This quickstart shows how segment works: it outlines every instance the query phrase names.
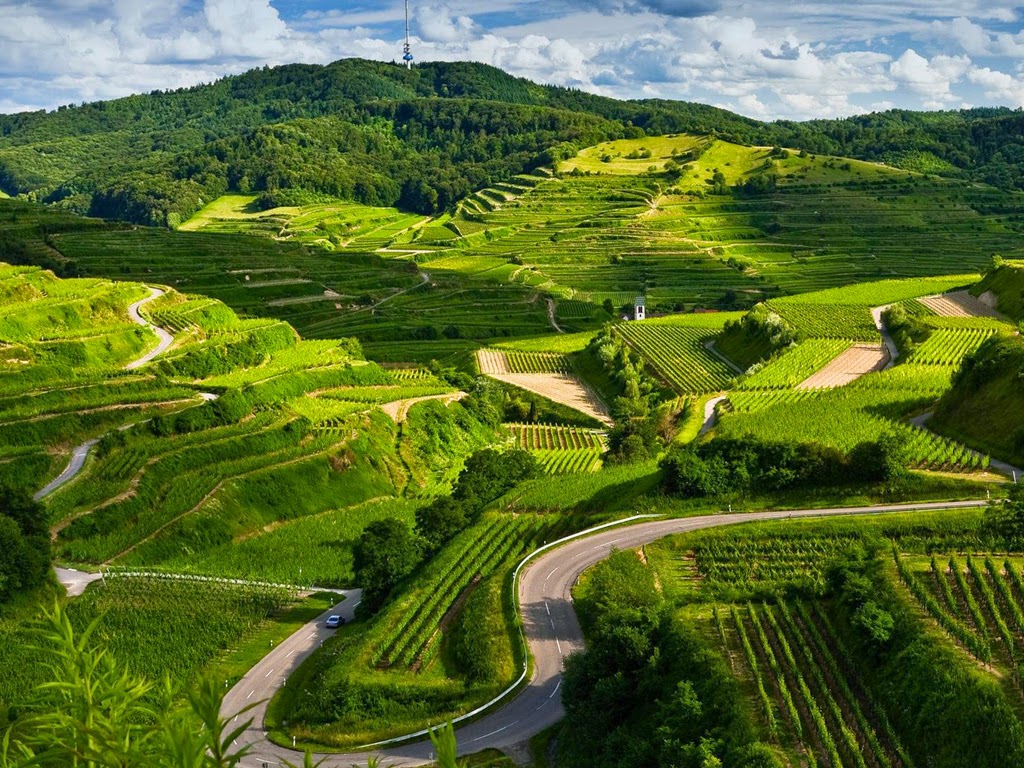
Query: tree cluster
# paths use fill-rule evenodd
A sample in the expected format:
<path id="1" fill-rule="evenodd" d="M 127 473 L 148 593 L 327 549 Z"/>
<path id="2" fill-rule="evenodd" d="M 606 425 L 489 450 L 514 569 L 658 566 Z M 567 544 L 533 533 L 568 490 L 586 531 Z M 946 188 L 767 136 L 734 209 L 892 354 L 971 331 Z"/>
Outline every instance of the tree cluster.
<path id="1" fill-rule="evenodd" d="M 742 696 L 725 660 L 710 649 L 697 633 L 672 617 L 655 583 L 652 570 L 644 566 L 633 552 L 621 552 L 592 569 L 575 604 L 587 638 L 586 651 L 568 658 L 563 693 L 566 715 L 559 741 L 559 764 L 572 768 L 776 768 L 778 764 L 770 749 L 756 741 L 755 730 L 743 709 Z"/>
<path id="2" fill-rule="evenodd" d="M 46 580 L 51 562 L 50 539 L 44 509 L 26 493 L 9 489 L 0 489 L 0 606 L 22 594 L 39 586 Z"/>
<path id="3" fill-rule="evenodd" d="M 401 207 L 426 213 L 446 209 L 469 191 L 574 154 L 577 149 L 609 139 L 688 132 L 713 135 L 738 143 L 775 145 L 769 160 L 785 158 L 784 145 L 818 153 L 883 161 L 906 169 L 983 181 L 1005 189 L 1024 189 L 1024 144 L 1020 113 L 997 108 L 923 114 L 898 110 L 838 120 L 763 123 L 704 105 L 658 100 L 624 102 L 564 88 L 537 85 L 485 65 L 441 62 L 418 65 L 412 69 L 350 58 L 327 66 L 295 65 L 259 69 L 212 84 L 42 112 L 0 116 L 0 190 L 56 204 L 74 211 L 172 227 L 227 189 L 265 193 L 271 199 L 288 190 Z M 740 185 L 740 193 L 759 194 L 772 189 L 774 176 L 765 172 Z M 730 192 L 721 172 L 711 180 L 711 193 Z M 53 151 L 36 151 L 45 142 Z"/>
<path id="4" fill-rule="evenodd" d="M 362 609 L 369 613 L 378 610 L 401 582 L 415 570 L 422 560 L 436 552 L 453 537 L 479 519 L 486 505 L 520 483 L 538 474 L 538 464 L 532 454 L 521 450 L 499 451 L 484 449 L 474 453 L 467 459 L 450 495 L 437 497 L 434 501 L 416 511 L 415 531 L 402 520 L 388 519 L 371 523 L 361 534 L 354 551 L 356 581 L 363 590 Z"/>
<path id="5" fill-rule="evenodd" d="M 845 455 L 837 449 L 816 443 L 797 443 L 763 440 L 751 436 L 736 438 L 717 438 L 703 443 L 674 448 L 661 460 L 665 492 L 686 497 L 719 497 L 748 492 L 775 492 L 798 488 L 813 488 L 862 483 L 877 483 L 892 487 L 905 477 L 907 460 L 904 446 L 896 436 L 886 435 L 876 441 L 859 444 Z"/>
<path id="6" fill-rule="evenodd" d="M 614 463 L 644 460 L 655 456 L 662 446 L 667 412 L 659 406 L 660 390 L 656 381 L 647 372 L 643 360 L 635 353 L 607 326 L 588 344 L 587 353 L 597 360 L 618 393 L 612 404 L 612 414 L 617 423 L 609 432 L 609 461 Z"/>
<path id="7" fill-rule="evenodd" d="M 492 449 L 484 449 L 471 455 L 467 460 L 449 496 L 442 496 L 416 511 L 416 530 L 431 551 L 436 551 L 459 532 L 475 522 L 481 515 L 485 506 L 506 493 L 520 483 L 539 474 L 539 466 L 535 457 L 527 451 L 513 450 L 500 452 Z"/>
<path id="8" fill-rule="evenodd" d="M 728 321 L 725 325 L 717 346 L 732 359 L 747 367 L 795 343 L 799 339 L 797 331 L 767 305 L 762 303 L 757 305 L 739 320 Z"/>
<path id="9" fill-rule="evenodd" d="M 883 312 L 883 320 L 887 329 L 892 336 L 898 348 L 902 354 L 908 354 L 931 335 L 931 329 L 917 316 L 911 313 L 904 304 L 895 304 Z"/>

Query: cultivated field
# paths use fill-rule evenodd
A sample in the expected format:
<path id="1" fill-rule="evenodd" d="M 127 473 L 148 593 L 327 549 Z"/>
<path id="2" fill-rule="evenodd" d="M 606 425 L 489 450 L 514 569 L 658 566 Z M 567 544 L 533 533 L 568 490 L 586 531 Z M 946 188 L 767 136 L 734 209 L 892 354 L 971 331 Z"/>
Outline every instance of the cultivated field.
<path id="1" fill-rule="evenodd" d="M 270 725 L 277 737 L 351 746 L 457 716 L 489 699 L 514 679 L 519 663 L 508 574 L 521 555 L 564 533 L 627 515 L 718 511 L 730 498 L 667 498 L 659 462 L 669 445 L 730 438 L 831 447 L 843 452 L 895 435 L 912 470 L 906 487 L 876 489 L 880 498 L 951 498 L 993 489 L 989 456 L 925 427 L 967 356 L 1014 326 L 964 289 L 995 252 L 1021 257 L 1024 206 L 995 190 L 854 161 L 680 134 L 607 142 L 559 165 L 491 184 L 436 217 L 339 201 L 259 211 L 255 195 L 227 194 L 173 232 L 78 221 L 5 199 L 0 205 L 0 245 L 24 236 L 58 268 L 91 276 L 64 281 L 36 268 L 0 265 L 0 484 L 33 494 L 64 471 L 73 476 L 41 501 L 56 558 L 81 568 L 131 568 L 304 586 L 357 587 L 358 540 L 372 522 L 399 521 L 423 560 L 402 575 L 379 613 L 342 628 L 274 703 Z M 788 767 L 912 768 L 909 740 L 864 664 L 871 660 L 847 635 L 857 624 L 837 594 L 832 563 L 881 557 L 875 571 L 944 633 L 933 636 L 974 657 L 979 675 L 996 671 L 1019 692 L 1024 643 L 1024 559 L 1004 541 L 1004 553 L 977 531 L 946 537 L 959 512 L 906 526 L 849 522 L 808 534 L 708 535 L 645 552 L 676 617 L 715 649 L 742 689 L 766 743 Z M 294 596 L 260 588 L 225 589 L 120 577 L 86 591 L 76 623 L 109 611 L 104 638 L 138 670 L 184 682 L 220 667 L 222 651 L 257 642 L 295 603 Z M 450 498 L 468 456 L 485 447 L 529 450 L 543 474 L 513 488 L 501 487 L 466 513 L 466 528 L 435 544 L 415 513 L 437 498 Z M 783 320 L 786 341 L 760 340 L 769 353 L 746 374 L 714 345 L 726 325 L 760 301 Z M 22 637 L 0 617 L 0 697 L 17 697 L 37 683 Z M 913 321 L 914 337 L 890 360 L 871 310 L 899 304 Z M 175 342 L 136 370 L 124 370 L 154 344 L 151 331 L 129 320 L 128 307 L 149 294 L 151 283 L 165 288 L 141 313 Z M 764 503 L 822 506 L 866 489 L 801 490 Z M 176 628 L 143 638 L 142 608 L 165 612 Z M 638 294 L 646 297 L 651 317 L 641 323 L 617 320 Z M 573 426 L 575 417 L 541 397 L 597 419 L 608 431 Z M 769 171 L 777 180 L 769 191 L 741 187 Z M 714 395 L 721 419 L 704 424 L 704 408 Z M 674 664 L 683 654 L 668 653 L 638 665 Z M 473 381 L 479 374 L 539 396 Z"/>
<path id="2" fill-rule="evenodd" d="M 795 386 L 799 390 L 842 387 L 867 374 L 882 370 L 889 362 L 888 353 L 884 346 L 869 344 L 855 344 L 841 353 L 818 371 Z"/>
<path id="3" fill-rule="evenodd" d="M 477 362 L 482 373 L 502 382 L 527 390 L 553 401 L 567 406 L 607 424 L 611 423 L 607 408 L 598 396 L 576 376 L 568 371 L 568 365 L 561 356 L 543 353 L 506 352 L 485 349 L 477 351 Z M 529 372 L 538 370 L 560 370 L 566 372 Z M 515 372 L 514 369 L 524 370 L 528 372 Z"/>
<path id="4" fill-rule="evenodd" d="M 596 471 L 601 468 L 601 457 L 607 447 L 605 432 L 577 427 L 534 424 L 504 424 L 505 429 L 514 436 L 517 446 L 534 454 L 547 474 L 565 474 Z"/>
<path id="5" fill-rule="evenodd" d="M 989 304 L 971 294 L 967 291 L 957 291 L 934 296 L 923 297 L 918 300 L 936 315 L 944 317 L 987 317 L 998 318 L 1002 316 Z"/>

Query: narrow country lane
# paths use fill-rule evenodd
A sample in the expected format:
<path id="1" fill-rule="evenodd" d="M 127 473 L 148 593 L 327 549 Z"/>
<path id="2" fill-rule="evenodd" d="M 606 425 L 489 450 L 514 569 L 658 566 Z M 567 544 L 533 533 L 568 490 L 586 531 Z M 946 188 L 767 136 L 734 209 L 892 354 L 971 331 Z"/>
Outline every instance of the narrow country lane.
<path id="1" fill-rule="evenodd" d="M 173 336 L 161 327 L 152 324 L 141 315 L 139 311 L 142 306 L 163 295 L 166 291 L 149 286 L 150 295 L 128 306 L 128 314 L 132 321 L 153 331 L 159 339 L 157 347 L 124 366 L 124 370 L 133 370 L 147 363 L 166 350 L 173 341 Z M 100 439 L 96 438 L 87 441 L 75 448 L 66 468 L 55 478 L 32 496 L 35 501 L 39 501 L 74 479 L 82 469 L 89 454 Z M 208 401 L 217 399 L 217 395 L 210 393 L 198 393 L 202 399 Z"/>
<path id="2" fill-rule="evenodd" d="M 55 478 L 32 496 L 35 501 L 39 501 L 72 480 L 83 468 L 85 461 L 93 447 L 99 443 L 99 438 L 93 438 L 75 448 L 66 468 Z"/>
<path id="3" fill-rule="evenodd" d="M 460 754 L 470 754 L 489 748 L 508 750 L 562 719 L 564 712 L 560 695 L 564 657 L 583 648 L 583 638 L 572 603 L 571 590 L 582 572 L 609 556 L 613 551 L 638 547 L 675 533 L 753 521 L 980 507 L 987 505 L 985 500 L 729 514 L 645 522 L 579 534 L 550 549 L 544 548 L 522 572 L 518 587 L 521 614 L 534 666 L 531 680 L 495 711 L 457 729 Z M 283 684 L 287 670 L 297 667 L 296 657 L 306 658 L 330 631 L 322 628 L 322 619 L 307 625 L 270 653 L 233 688 L 221 709 L 224 716 L 233 717 L 248 703 L 269 698 Z M 365 764 L 369 754 L 378 754 L 390 768 L 423 765 L 432 761 L 432 747 L 422 739 L 398 746 L 380 745 L 370 752 L 315 755 L 325 768 L 348 768 Z M 253 752 L 240 763 L 245 768 L 277 768 L 285 760 L 302 762 L 296 752 L 269 743 L 263 731 L 263 705 L 242 717 L 254 721 L 238 742 L 251 745 Z M 342 603 L 343 612 L 352 604 Z"/>
<path id="4" fill-rule="evenodd" d="M 149 286 L 150 296 L 136 302 L 128 307 L 128 313 L 133 322 L 149 329 L 155 333 L 159 340 L 157 346 L 139 358 L 127 364 L 124 370 L 134 370 L 149 362 L 162 353 L 173 343 L 173 335 L 162 328 L 151 323 L 142 316 L 139 311 L 142 306 L 165 294 L 164 290 Z"/>
<path id="5" fill-rule="evenodd" d="M 889 304 L 871 309 L 871 312 L 874 323 L 882 338 L 882 341 L 888 353 L 889 359 L 883 370 L 887 370 L 893 367 L 900 355 L 900 353 L 894 339 L 889 332 L 884 321 L 883 314 L 893 305 Z"/>
<path id="6" fill-rule="evenodd" d="M 702 423 L 699 431 L 698 436 L 703 436 L 712 430 L 715 426 L 717 422 L 717 406 L 728 399 L 728 394 L 716 396 L 705 403 Z"/>

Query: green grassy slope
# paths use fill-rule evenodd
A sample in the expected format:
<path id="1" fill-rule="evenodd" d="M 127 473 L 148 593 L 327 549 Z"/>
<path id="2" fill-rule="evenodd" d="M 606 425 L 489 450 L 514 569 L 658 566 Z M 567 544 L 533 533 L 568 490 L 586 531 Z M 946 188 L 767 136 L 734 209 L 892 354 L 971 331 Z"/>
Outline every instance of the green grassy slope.
<path id="1" fill-rule="evenodd" d="M 287 324 L 274 320 L 242 319 L 217 300 L 169 291 L 142 311 L 175 334 L 175 345 L 147 366 L 129 373 L 122 368 L 151 345 L 149 332 L 128 320 L 126 307 L 148 293 L 141 284 L 91 279 L 62 280 L 33 267 L 0 266 L 0 481 L 34 492 L 62 468 L 72 448 L 87 439 L 103 439 L 78 478 L 45 499 L 59 557 L 72 561 L 153 566 L 187 553 L 194 555 L 288 520 L 405 493 L 422 494 L 448 482 L 471 450 L 495 440 L 495 433 L 461 406 L 426 402 L 416 407 L 401 428 L 379 410 L 379 403 L 452 392 L 454 388 L 422 371 L 387 371 L 360 358 L 358 345 L 348 340 L 301 341 Z M 204 404 L 200 391 L 221 397 Z"/>
<path id="2" fill-rule="evenodd" d="M 802 385 L 855 342 L 878 348 L 881 340 L 871 318 L 870 308 L 938 293 L 971 283 L 977 276 L 953 275 L 944 277 L 881 281 L 772 300 L 769 306 L 779 311 L 793 326 L 801 342 L 780 351 L 739 382 L 727 405 L 715 433 L 729 438 L 752 434 L 774 440 L 811 441 L 848 451 L 861 442 L 878 439 L 883 434 L 895 434 L 902 438 L 910 465 L 924 469 L 968 472 L 986 467 L 989 460 L 975 450 L 1000 456 L 995 443 L 969 439 L 970 432 L 947 431 L 948 438 L 936 436 L 908 423 L 911 418 L 934 408 L 938 402 L 962 402 L 969 388 L 951 384 L 960 364 L 992 336 L 1013 342 L 1011 325 L 986 318 L 983 328 L 973 318 L 921 317 L 929 336 L 912 354 L 901 356 L 890 369 L 873 372 L 860 371 L 864 375 L 842 384 L 819 381 L 814 389 Z M 995 426 L 991 421 L 998 409 L 992 409 L 993 416 L 978 425 L 978 435 Z"/>
<path id="3" fill-rule="evenodd" d="M 972 291 L 975 295 L 980 296 L 990 292 L 996 296 L 996 308 L 1004 314 L 1018 321 L 1024 321 L 1024 263 L 1018 262 L 1007 262 L 990 272 Z"/>
<path id="4" fill-rule="evenodd" d="M 967 360 L 949 392 L 944 395 L 938 406 L 934 419 L 936 427 L 943 432 L 957 437 L 1018 466 L 1024 466 L 1024 383 L 1020 377 L 1024 367 L 1024 342 L 1018 335 L 994 339 L 981 348 L 974 357 Z"/>
<path id="5" fill-rule="evenodd" d="M 646 294 L 651 313 L 706 307 L 744 307 L 774 297 L 856 282 L 950 273 L 987 264 L 993 252 L 1021 256 L 1019 232 L 1024 224 L 1024 197 L 866 163 L 679 135 L 618 141 L 610 163 L 597 158 L 611 149 L 597 145 L 562 166 L 562 173 L 542 172 L 517 176 L 474 192 L 451 213 L 428 218 L 391 209 L 330 199 L 257 211 L 254 195 L 232 195 L 216 200 L 185 225 L 186 232 L 123 228 L 54 214 L 9 201 L 0 202 L 0 229 L 12 258 L 105 276 L 155 280 L 218 298 L 242 313 L 286 319 L 306 337 L 358 336 L 382 360 L 407 362 L 457 358 L 474 342 L 552 332 L 545 299 L 555 299 L 553 319 L 563 331 L 594 330 L 607 320 L 606 300 L 616 313 L 637 294 Z M 650 172 L 627 157 L 642 150 L 678 167 Z M 404 355 L 388 342 L 415 342 Z M 579 171 L 572 163 L 590 163 L 596 170 Z"/>

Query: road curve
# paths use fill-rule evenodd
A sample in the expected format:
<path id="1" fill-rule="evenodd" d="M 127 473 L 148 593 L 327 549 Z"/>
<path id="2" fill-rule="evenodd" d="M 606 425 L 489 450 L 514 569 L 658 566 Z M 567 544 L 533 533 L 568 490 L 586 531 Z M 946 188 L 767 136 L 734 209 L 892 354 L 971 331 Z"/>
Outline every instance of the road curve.
<path id="1" fill-rule="evenodd" d="M 728 399 L 728 395 L 721 395 L 710 399 L 705 404 L 702 424 L 698 433 L 698 437 L 702 436 L 711 431 L 717 423 L 717 406 Z"/>
<path id="2" fill-rule="evenodd" d="M 882 370 L 887 370 L 893 367 L 900 355 L 899 350 L 884 321 L 883 314 L 893 305 L 889 304 L 883 306 L 872 308 L 871 312 L 874 323 L 880 334 L 889 357 L 887 362 Z"/>
<path id="3" fill-rule="evenodd" d="M 127 364 L 124 370 L 133 370 L 144 365 L 166 350 L 173 342 L 173 336 L 162 328 L 151 323 L 140 314 L 139 309 L 144 305 L 163 295 L 165 290 L 149 286 L 150 296 L 131 304 L 128 308 L 129 315 L 133 322 L 149 329 L 157 335 L 159 341 L 157 346 L 139 358 Z"/>
<path id="4" fill-rule="evenodd" d="M 534 559 L 522 573 L 518 588 L 521 615 L 534 664 L 532 680 L 501 708 L 457 730 L 460 755 L 491 748 L 507 750 L 561 720 L 564 712 L 560 695 L 564 657 L 583 648 L 583 637 L 572 605 L 571 590 L 581 573 L 617 550 L 639 547 L 671 534 L 752 521 L 979 507 L 987 504 L 984 500 L 973 501 L 709 515 L 698 517 L 652 521 L 602 530 L 592 535 L 576 538 Z M 230 691 L 221 712 L 231 718 L 248 703 L 270 698 L 284 682 L 284 670 L 296 668 L 300 659 L 310 654 L 328 632 L 319 620 L 304 627 L 271 652 Z M 264 705 L 242 717 L 255 719 L 238 743 L 251 745 L 253 751 L 241 763 L 242 768 L 277 768 L 285 758 L 295 763 L 297 754 L 268 742 L 263 731 Z M 420 741 L 374 750 L 392 768 L 423 765 L 432 760 L 431 744 Z M 315 755 L 325 768 L 346 768 L 365 763 L 368 753 Z M 301 652 L 289 643 L 298 641 Z"/>
<path id="5" fill-rule="evenodd" d="M 65 469 L 45 486 L 33 495 L 33 500 L 39 501 L 70 481 L 80 472 L 92 448 L 99 442 L 99 438 L 93 438 L 74 449 L 70 460 Z"/>

